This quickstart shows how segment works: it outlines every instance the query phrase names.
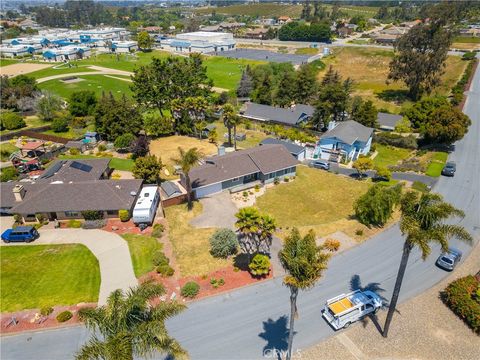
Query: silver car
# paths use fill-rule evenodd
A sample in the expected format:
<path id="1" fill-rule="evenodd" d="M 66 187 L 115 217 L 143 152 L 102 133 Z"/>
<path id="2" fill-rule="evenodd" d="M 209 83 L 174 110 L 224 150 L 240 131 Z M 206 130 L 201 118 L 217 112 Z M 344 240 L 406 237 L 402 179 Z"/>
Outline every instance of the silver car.
<path id="1" fill-rule="evenodd" d="M 448 271 L 452 271 L 459 262 L 460 262 L 462 255 L 461 251 L 458 250 L 454 248 L 449 248 L 447 252 L 440 255 L 436 262 L 436 265 L 441 268 Z"/>

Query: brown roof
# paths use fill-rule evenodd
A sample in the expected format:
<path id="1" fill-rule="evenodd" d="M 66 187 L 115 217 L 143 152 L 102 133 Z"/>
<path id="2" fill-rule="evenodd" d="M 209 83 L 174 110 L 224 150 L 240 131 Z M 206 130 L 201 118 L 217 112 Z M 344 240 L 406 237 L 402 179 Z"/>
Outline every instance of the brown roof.
<path id="1" fill-rule="evenodd" d="M 33 141 L 29 142 L 25 143 L 27 144 L 21 145 L 21 149 L 24 150 L 35 150 L 44 145 L 44 142 L 42 141 Z"/>

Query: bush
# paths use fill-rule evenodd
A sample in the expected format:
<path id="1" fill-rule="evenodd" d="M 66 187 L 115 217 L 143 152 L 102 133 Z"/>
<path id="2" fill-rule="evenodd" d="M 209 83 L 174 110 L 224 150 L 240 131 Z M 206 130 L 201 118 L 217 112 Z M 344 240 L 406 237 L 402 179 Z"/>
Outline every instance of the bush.
<path id="1" fill-rule="evenodd" d="M 340 245 L 340 241 L 333 239 L 326 239 L 324 243 L 323 242 L 323 247 L 327 250 L 331 252 L 335 252 L 339 250 L 341 243 Z"/>
<path id="2" fill-rule="evenodd" d="M 230 229 L 225 228 L 216 230 L 214 234 L 210 237 L 210 245 L 211 249 L 210 252 L 214 257 L 219 258 L 225 258 L 236 253 L 238 246 L 238 239 L 236 233 Z"/>
<path id="3" fill-rule="evenodd" d="M 69 311 L 64 311 L 60 313 L 56 316 L 56 319 L 57 321 L 62 323 L 67 321 L 71 319 L 73 316 L 73 314 Z"/>
<path id="4" fill-rule="evenodd" d="M 67 221 L 67 227 L 70 228 L 81 228 L 82 226 L 82 222 L 78 220 L 72 220 L 74 219 Z"/>
<path id="5" fill-rule="evenodd" d="M 80 154 L 80 153 L 79 149 L 75 148 L 70 148 L 69 151 L 70 155 L 71 155 L 75 156 Z"/>
<path id="6" fill-rule="evenodd" d="M 98 144 L 98 150 L 99 152 L 103 152 L 106 151 L 107 148 L 106 147 L 104 144 L 100 144 L 99 146 Z"/>
<path id="7" fill-rule="evenodd" d="M 449 284 L 445 290 L 441 293 L 441 297 L 445 304 L 457 315 L 464 320 L 466 324 L 474 330 L 478 334 L 480 334 L 480 303 L 476 297 L 476 293 L 479 289 L 480 283 L 474 276 L 470 275 L 456 280 Z"/>
<path id="8" fill-rule="evenodd" d="M 84 229 L 100 229 L 106 226 L 107 223 L 106 220 L 101 219 L 99 220 L 87 220 L 84 222 L 83 223 L 81 227 Z"/>
<path id="9" fill-rule="evenodd" d="M 249 265 L 250 273 L 254 276 L 263 276 L 268 275 L 268 274 L 270 270 L 270 260 L 268 256 L 260 254 L 256 254 L 253 258 Z"/>
<path id="10" fill-rule="evenodd" d="M 156 272 L 164 276 L 165 276 L 169 277 L 174 275 L 174 269 L 168 265 L 163 264 L 156 267 Z"/>
<path id="11" fill-rule="evenodd" d="M 0 129 L 13 130 L 22 128 L 26 126 L 26 124 L 22 117 L 18 114 L 10 111 L 5 111 L 0 113 Z"/>
<path id="12" fill-rule="evenodd" d="M 391 179 L 391 177 L 392 175 L 390 170 L 384 167 L 377 167 L 375 177 L 378 178 L 383 178 L 388 180 L 389 182 Z"/>
<path id="13" fill-rule="evenodd" d="M 200 288 L 199 284 L 195 282 L 191 281 L 192 282 L 187 282 L 181 289 L 181 294 L 183 297 L 192 298 L 196 297 L 199 292 Z"/>
<path id="14" fill-rule="evenodd" d="M 359 236 L 363 236 L 364 233 L 363 230 L 359 229 L 358 228 L 355 232 L 356 235 Z"/>
<path id="15" fill-rule="evenodd" d="M 118 211 L 118 213 L 119 217 L 122 222 L 127 222 L 130 218 L 130 213 L 129 211 L 125 209 L 122 209 Z"/>
<path id="16" fill-rule="evenodd" d="M 64 117 L 59 117 L 61 118 L 56 118 L 52 121 L 51 125 L 51 129 L 56 133 L 67 132 L 69 128 L 69 124 L 67 119 Z"/>
<path id="17" fill-rule="evenodd" d="M 274 184 L 277 185 L 281 182 L 280 181 L 279 178 L 275 177 L 274 180 Z"/>
<path id="18" fill-rule="evenodd" d="M 218 280 L 215 278 L 211 278 L 210 283 L 212 286 L 212 287 L 216 289 L 217 288 L 224 285 L 225 283 L 224 279 L 222 278 L 218 279 Z"/>
<path id="19" fill-rule="evenodd" d="M 126 133 L 117 137 L 114 142 L 114 147 L 117 149 L 125 149 L 130 147 L 134 141 L 135 140 L 135 136 L 134 135 L 130 133 Z"/>
<path id="20" fill-rule="evenodd" d="M 374 135 L 374 141 L 380 144 L 389 145 L 409 149 L 417 149 L 418 145 L 417 140 L 413 135 L 403 136 L 398 134 L 388 133 L 379 133 Z"/>
<path id="21" fill-rule="evenodd" d="M 6 167 L 8 168 L 3 168 L 0 173 L 0 182 L 6 182 L 11 180 L 15 180 L 18 176 L 18 172 L 17 171 L 14 167 Z"/>
<path id="22" fill-rule="evenodd" d="M 161 237 L 165 229 L 163 224 L 155 224 L 153 227 L 152 236 L 155 237 Z"/>
<path id="23" fill-rule="evenodd" d="M 406 172 L 410 171 L 417 172 L 425 172 L 426 168 L 426 165 L 421 162 L 418 158 L 414 157 L 411 158 L 403 160 L 397 165 L 393 165 L 389 166 L 389 170 L 393 171 L 402 172 Z"/>
<path id="24" fill-rule="evenodd" d="M 289 178 L 287 175 L 285 178 L 284 176 L 284 182 L 288 183 L 290 179 Z"/>
<path id="25" fill-rule="evenodd" d="M 101 211 L 89 210 L 88 210 L 80 212 L 85 220 L 99 220 L 103 219 L 104 215 L 105 214 Z"/>
<path id="26" fill-rule="evenodd" d="M 258 184 L 254 186 L 256 187 L 254 188 L 255 190 L 255 192 L 259 192 L 260 191 L 260 187 Z"/>
<path id="27" fill-rule="evenodd" d="M 48 306 L 45 306 L 40 309 L 40 314 L 43 316 L 47 316 L 51 314 L 52 312 L 53 314 L 54 309 L 52 307 Z"/>
<path id="28" fill-rule="evenodd" d="M 463 54 L 462 59 L 463 60 L 467 60 L 467 61 L 475 59 L 476 55 L 476 53 L 472 51 L 471 52 L 467 52 Z"/>
<path id="29" fill-rule="evenodd" d="M 154 255 L 152 261 L 152 263 L 156 266 L 170 265 L 169 264 L 169 260 L 167 256 L 161 251 L 157 251 Z"/>
<path id="30" fill-rule="evenodd" d="M 401 195 L 401 185 L 386 187 L 378 184 L 369 188 L 365 194 L 358 198 L 354 205 L 355 216 L 356 216 L 359 222 L 367 226 L 376 226 L 383 227 L 392 214 L 394 207 L 399 203 Z"/>

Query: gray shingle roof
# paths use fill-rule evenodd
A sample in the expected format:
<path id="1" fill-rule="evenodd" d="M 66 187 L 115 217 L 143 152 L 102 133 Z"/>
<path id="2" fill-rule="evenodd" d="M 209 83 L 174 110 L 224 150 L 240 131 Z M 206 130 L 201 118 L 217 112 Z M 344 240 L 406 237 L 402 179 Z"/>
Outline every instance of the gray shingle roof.
<path id="1" fill-rule="evenodd" d="M 397 123 L 403 119 L 403 116 L 399 115 L 380 112 L 379 112 L 377 116 L 377 122 L 380 128 L 392 129 L 393 130 L 397 124 Z"/>
<path id="2" fill-rule="evenodd" d="M 283 108 L 260 104 L 254 103 L 246 103 L 244 109 L 239 113 L 244 117 L 256 120 L 265 121 L 270 121 L 278 123 L 286 124 L 291 126 L 296 125 L 305 119 L 312 116 L 315 109 L 309 105 L 298 104 L 291 108 Z"/>
<path id="3" fill-rule="evenodd" d="M 49 184 L 45 182 L 41 183 L 37 183 L 19 182 L 16 181 L 14 182 L 1 183 L 0 188 L 0 207 L 5 208 L 10 208 L 14 206 L 19 203 L 15 201 L 13 190 L 14 187 L 19 184 L 23 186 L 25 191 L 24 200 L 27 200 L 32 197 L 38 192 L 42 190 L 47 186 L 49 186 Z"/>
<path id="4" fill-rule="evenodd" d="M 170 181 L 166 181 L 161 183 L 161 189 L 164 191 L 168 198 L 169 198 L 176 195 L 180 195 L 183 193 L 182 192 L 175 182 Z"/>
<path id="5" fill-rule="evenodd" d="M 38 181 L 46 181 L 50 182 L 59 181 L 67 182 L 74 181 L 83 181 L 96 180 L 100 179 L 105 172 L 109 167 L 110 159 L 106 158 L 101 159 L 88 159 L 66 160 L 58 160 L 53 164 L 39 177 Z"/>
<path id="6" fill-rule="evenodd" d="M 327 132 L 321 136 L 321 139 L 331 138 L 335 137 L 345 143 L 351 145 L 356 141 L 367 142 L 372 135 L 374 129 L 365 126 L 357 122 L 352 120 L 347 120 L 349 121 L 340 122 L 332 129 Z"/>
<path id="7" fill-rule="evenodd" d="M 192 184 L 192 188 L 196 188 L 224 181 L 243 176 L 260 172 L 266 174 L 283 169 L 295 166 L 299 163 L 288 151 L 283 145 L 271 144 L 267 144 L 249 149 L 237 151 L 220 156 L 215 156 L 207 159 L 205 164 L 194 168 L 189 173 Z"/>
<path id="8" fill-rule="evenodd" d="M 298 155 L 305 151 L 305 148 L 299 145 L 295 144 L 291 142 L 273 138 L 266 138 L 260 142 L 260 145 L 273 144 L 279 144 L 285 146 L 290 153 L 297 156 Z"/>

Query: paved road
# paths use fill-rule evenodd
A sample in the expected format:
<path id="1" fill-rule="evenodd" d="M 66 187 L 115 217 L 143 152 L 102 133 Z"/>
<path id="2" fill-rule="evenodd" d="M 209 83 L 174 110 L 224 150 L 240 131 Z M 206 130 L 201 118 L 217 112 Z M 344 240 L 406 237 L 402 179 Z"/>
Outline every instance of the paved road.
<path id="1" fill-rule="evenodd" d="M 100 230 L 68 229 L 54 229 L 44 230 L 40 229 L 40 238 L 33 243 L 29 244 L 22 243 L 10 244 L 0 244 L 3 246 L 17 246 L 28 245 L 51 244 L 83 244 L 96 256 L 99 262 L 101 277 L 101 281 L 98 304 L 102 304 L 106 303 L 107 298 L 111 292 L 119 288 L 127 290 L 129 287 L 136 286 L 138 283 L 133 270 L 129 249 L 126 241 L 116 234 Z"/>
<path id="2" fill-rule="evenodd" d="M 289 311 L 289 294 L 279 277 L 271 281 L 237 290 L 225 295 L 205 299 L 192 303 L 187 311 L 168 322 L 168 329 L 191 354 L 192 359 L 261 359 L 265 349 L 285 348 L 285 318 Z M 400 260 L 403 239 L 397 225 L 393 226 L 372 239 L 333 258 L 323 279 L 315 288 L 299 295 L 298 303 L 299 317 L 296 324 L 295 348 L 305 349 L 334 333 L 321 317 L 321 307 L 326 299 L 350 290 L 352 280 L 358 278 L 363 288 L 374 282 L 385 291 L 380 294 L 389 299 Z M 478 244 L 480 225 L 480 113 L 480 71 L 477 71 L 465 110 L 473 122 L 467 135 L 456 146 L 456 150 L 449 158 L 457 162 L 457 175 L 453 178 L 440 178 L 434 189 L 443 195 L 447 201 L 465 210 L 466 216 L 459 222 L 475 236 Z M 1 339 L 1 359 L 47 359 L 51 360 L 71 358 L 73 354 L 85 340 L 87 334 L 83 327 L 5 337 Z M 426 261 L 422 261 L 419 252 L 415 250 L 410 257 L 401 295 L 401 301 L 421 293 L 445 277 L 446 273 L 434 266 L 435 258 L 440 249 L 435 247 L 432 254 Z M 454 239 L 453 244 L 468 254 L 472 248 Z"/>

